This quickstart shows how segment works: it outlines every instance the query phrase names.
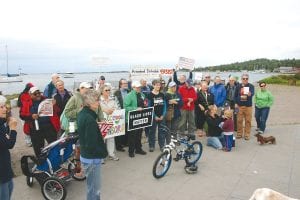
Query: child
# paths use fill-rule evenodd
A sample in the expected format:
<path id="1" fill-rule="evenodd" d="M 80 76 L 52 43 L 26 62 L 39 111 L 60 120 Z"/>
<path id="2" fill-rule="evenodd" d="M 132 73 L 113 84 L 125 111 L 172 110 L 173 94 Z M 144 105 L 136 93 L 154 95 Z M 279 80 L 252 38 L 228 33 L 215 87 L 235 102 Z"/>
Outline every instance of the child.
<path id="1" fill-rule="evenodd" d="M 224 151 L 228 151 L 227 152 L 231 151 L 231 149 L 233 145 L 233 138 L 234 126 L 234 122 L 232 118 L 233 114 L 233 111 L 231 110 L 225 110 L 224 113 L 224 122 L 222 126 L 223 133 L 224 137 Z"/>

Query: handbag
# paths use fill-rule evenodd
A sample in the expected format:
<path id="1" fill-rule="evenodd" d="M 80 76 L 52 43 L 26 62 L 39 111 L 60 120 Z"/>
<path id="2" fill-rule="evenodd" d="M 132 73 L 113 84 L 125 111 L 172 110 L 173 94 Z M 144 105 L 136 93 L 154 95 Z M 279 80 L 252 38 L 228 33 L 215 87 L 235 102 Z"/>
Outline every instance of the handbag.
<path id="1" fill-rule="evenodd" d="M 173 119 L 174 115 L 174 106 L 172 105 L 170 105 L 167 110 L 166 117 L 166 121 L 171 121 Z"/>

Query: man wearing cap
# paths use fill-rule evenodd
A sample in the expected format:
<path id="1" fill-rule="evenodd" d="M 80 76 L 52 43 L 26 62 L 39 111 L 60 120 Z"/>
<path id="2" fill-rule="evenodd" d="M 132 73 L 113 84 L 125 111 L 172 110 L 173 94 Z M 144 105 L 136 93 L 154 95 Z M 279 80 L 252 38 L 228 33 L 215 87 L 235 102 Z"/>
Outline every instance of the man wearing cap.
<path id="1" fill-rule="evenodd" d="M 9 150 L 13 148 L 16 142 L 16 138 L 17 134 L 16 130 L 17 128 L 17 121 L 15 118 L 9 117 L 8 119 L 7 113 L 8 111 L 6 105 L 6 99 L 4 96 L 0 95 L 0 199 L 3 200 L 10 200 L 12 195 L 13 187 L 13 172 L 11 164 L 11 158 Z"/>
<path id="2" fill-rule="evenodd" d="M 65 116 L 69 121 L 71 121 L 76 122 L 78 113 L 80 112 L 83 107 L 83 96 L 85 93 L 93 88 L 90 83 L 86 82 L 82 82 L 81 84 L 80 82 L 79 89 L 75 93 L 69 100 L 66 105 L 64 110 Z M 80 157 L 80 149 L 78 145 L 75 150 L 75 157 L 78 161 Z M 83 172 L 79 172 L 81 173 L 77 173 L 74 175 L 81 177 L 83 176 Z M 80 165 L 80 163 L 76 163 L 79 165 Z"/>
<path id="3" fill-rule="evenodd" d="M 192 86 L 192 80 L 190 79 L 188 79 L 183 86 L 179 88 L 179 93 L 182 97 L 183 101 L 183 105 L 181 109 L 181 118 L 179 122 L 178 127 L 180 134 L 184 134 L 186 127 L 188 127 L 188 133 L 190 134 L 194 134 L 195 129 L 196 131 L 195 122 L 194 112 L 195 106 L 195 102 L 197 98 L 197 96 L 195 90 Z"/>
<path id="4" fill-rule="evenodd" d="M 211 82 L 211 77 L 209 73 L 205 74 L 204 75 L 204 81 L 206 81 L 208 86 L 210 86 Z"/>
<path id="5" fill-rule="evenodd" d="M 105 82 L 105 78 L 102 74 L 99 78 L 97 85 L 96 83 L 96 88 L 94 89 L 99 90 L 103 85 L 104 87 Z"/>
<path id="6" fill-rule="evenodd" d="M 51 97 L 55 94 L 56 90 L 55 84 L 60 78 L 58 74 L 52 74 L 51 77 L 51 81 L 45 88 L 43 95 L 47 98 L 53 98 Z"/>
<path id="7" fill-rule="evenodd" d="M 177 73 L 175 69 L 174 70 L 173 75 L 173 79 L 176 84 L 177 84 L 177 88 L 179 88 L 181 86 L 185 85 L 186 79 L 186 75 L 181 75 L 180 74 L 179 79 L 178 81 L 177 74 Z M 191 70 L 189 73 L 189 79 L 193 80 L 192 79 L 193 75 Z"/>
<path id="8" fill-rule="evenodd" d="M 141 110 L 146 106 L 144 100 L 145 102 L 145 96 L 141 92 L 141 86 L 140 82 L 136 81 L 132 81 L 132 86 L 133 90 L 126 96 L 124 102 L 124 106 L 126 113 L 126 122 L 128 119 L 128 112 L 130 111 L 137 110 Z M 147 153 L 146 152 L 142 150 L 141 137 L 143 128 L 139 128 L 141 129 L 137 129 L 129 131 L 128 132 L 128 137 L 129 153 L 129 157 L 131 157 L 131 158 L 135 156 L 135 152 L 137 154 L 145 155 Z"/>
<path id="9" fill-rule="evenodd" d="M 181 95 L 177 92 L 177 87 L 176 83 L 172 81 L 173 82 L 170 82 L 168 86 L 168 90 L 165 95 L 166 95 L 167 111 L 166 118 L 166 122 L 167 126 L 171 131 L 171 133 L 175 133 L 177 132 L 177 128 L 178 122 L 180 118 L 181 114 L 180 109 L 182 107 L 183 103 Z M 167 144 L 169 144 L 171 140 L 171 138 L 169 134 L 166 139 Z M 168 116 L 168 115 L 172 115 L 173 116 Z"/>
<path id="10" fill-rule="evenodd" d="M 50 120 L 52 119 L 48 116 L 40 116 L 38 112 L 38 108 L 40 103 L 46 98 L 41 95 L 41 94 L 40 90 L 36 87 L 31 87 L 29 91 L 32 101 L 32 105 L 30 109 L 30 116 L 26 117 L 26 120 L 28 120 L 31 122 L 30 127 L 30 134 L 33 147 L 36 156 L 40 156 L 41 150 L 44 146 L 44 140 L 46 140 L 48 144 L 55 141 L 57 138 L 57 134 L 58 130 L 54 129 L 59 126 L 59 124 L 55 124 L 55 122 Z"/>

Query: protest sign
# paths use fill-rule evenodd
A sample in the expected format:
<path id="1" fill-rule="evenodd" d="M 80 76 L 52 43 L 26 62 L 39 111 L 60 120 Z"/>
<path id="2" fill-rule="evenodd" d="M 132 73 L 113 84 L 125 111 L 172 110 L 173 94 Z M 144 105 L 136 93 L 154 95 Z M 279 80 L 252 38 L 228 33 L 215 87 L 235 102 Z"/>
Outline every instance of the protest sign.
<path id="1" fill-rule="evenodd" d="M 195 72 L 195 80 L 201 81 L 203 76 L 202 72 Z"/>
<path id="2" fill-rule="evenodd" d="M 105 139 L 125 134 L 125 109 L 122 109 L 118 110 L 114 110 L 114 112 L 110 115 L 109 115 L 107 119 L 103 122 L 98 123 L 102 135 Z"/>
<path id="3" fill-rule="evenodd" d="M 193 70 L 194 68 L 195 60 L 193 59 L 183 57 L 179 57 L 178 65 L 179 69 L 184 69 Z"/>
<path id="4" fill-rule="evenodd" d="M 145 108 L 142 110 L 137 110 L 129 111 L 128 114 L 128 129 L 129 131 L 146 127 L 151 126 L 152 126 L 153 119 L 153 115 L 154 109 L 153 107 L 148 107 L 150 108 Z"/>
<path id="5" fill-rule="evenodd" d="M 38 110 L 38 114 L 40 117 L 45 116 L 53 116 L 53 108 L 52 99 L 46 99 L 42 101 L 39 105 Z"/>
<path id="6" fill-rule="evenodd" d="M 133 66 L 130 71 L 131 79 L 134 80 L 140 81 L 141 78 L 145 78 L 148 80 L 158 79 L 161 76 L 171 76 L 173 73 L 173 69 L 156 66 L 146 66 L 136 65 L 138 66 Z"/>

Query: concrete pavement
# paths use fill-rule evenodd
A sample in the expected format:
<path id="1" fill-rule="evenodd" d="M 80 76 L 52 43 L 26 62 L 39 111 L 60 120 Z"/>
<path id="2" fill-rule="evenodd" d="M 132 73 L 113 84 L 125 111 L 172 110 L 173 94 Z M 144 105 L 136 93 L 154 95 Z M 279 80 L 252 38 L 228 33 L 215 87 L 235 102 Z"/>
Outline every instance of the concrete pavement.
<path id="1" fill-rule="evenodd" d="M 209 200 L 240 200 L 249 199 L 255 189 L 265 187 L 270 188 L 289 196 L 300 199 L 300 125 L 277 125 L 268 127 L 266 135 L 272 135 L 276 137 L 277 145 L 266 144 L 260 146 L 253 135 L 254 131 L 253 129 L 250 142 L 242 139 L 236 141 L 236 146 L 232 152 L 228 152 L 218 151 L 206 146 L 206 138 L 199 139 L 203 143 L 204 149 L 202 156 L 198 164 L 198 172 L 192 175 L 188 174 L 184 171 L 184 161 L 173 162 L 166 176 L 158 180 L 152 176 L 152 165 L 159 153 L 158 147 L 154 153 L 149 153 L 146 143 L 143 147 L 148 153 L 146 156 L 136 155 L 135 158 L 129 158 L 127 152 L 116 152 L 120 159 L 119 161 L 106 161 L 102 169 L 102 199 L 109 200 L 129 199 L 134 200 L 159 200 L 163 199 L 182 200 L 198 199 Z M 14 186 L 13 199 L 18 200 L 22 199 L 39 200 L 43 198 L 39 184 L 35 180 L 33 188 L 29 188 L 26 184 L 24 176 L 20 176 L 14 179 Z M 78 200 L 85 199 L 85 182 L 79 182 L 74 180 L 67 184 L 67 199 Z"/>

